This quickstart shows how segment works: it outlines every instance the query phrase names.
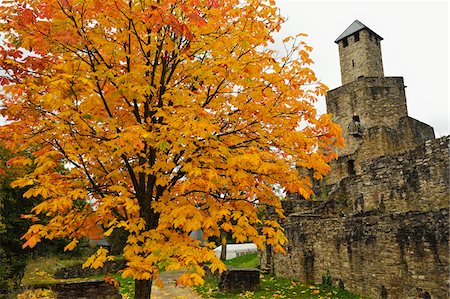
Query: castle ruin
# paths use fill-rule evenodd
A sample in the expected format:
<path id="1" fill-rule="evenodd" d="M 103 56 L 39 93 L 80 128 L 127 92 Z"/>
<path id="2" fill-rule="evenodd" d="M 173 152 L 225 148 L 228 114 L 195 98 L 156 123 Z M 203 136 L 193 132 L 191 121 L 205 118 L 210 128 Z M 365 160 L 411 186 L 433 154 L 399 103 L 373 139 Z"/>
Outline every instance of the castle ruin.
<path id="1" fill-rule="evenodd" d="M 336 40 L 339 50 L 342 86 L 328 92 L 326 99 L 327 109 L 336 123 L 341 125 L 346 147 L 338 150 L 338 159 L 330 164 L 332 170 L 323 181 L 315 182 L 315 197 L 307 201 L 294 195 L 284 203 L 286 218 L 283 224 L 289 242 L 286 255 L 274 255 L 269 248 L 262 256 L 261 269 L 271 271 L 277 275 L 318 282 L 326 275 L 331 276 L 335 285 L 374 298 L 448 298 L 449 282 L 448 244 L 449 230 L 449 136 L 436 139 L 432 127 L 408 116 L 403 77 L 385 77 L 382 62 L 381 42 L 382 37 L 360 22 L 355 20 Z"/>

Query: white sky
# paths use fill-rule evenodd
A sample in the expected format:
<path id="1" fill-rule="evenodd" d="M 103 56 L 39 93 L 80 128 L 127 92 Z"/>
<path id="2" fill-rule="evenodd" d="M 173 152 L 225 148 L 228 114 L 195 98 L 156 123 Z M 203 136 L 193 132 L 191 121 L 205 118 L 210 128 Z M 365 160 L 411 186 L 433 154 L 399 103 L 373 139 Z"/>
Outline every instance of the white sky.
<path id="1" fill-rule="evenodd" d="M 436 136 L 449 135 L 449 5 L 448 1 L 310 1 L 276 0 L 282 15 L 288 18 L 277 37 L 281 38 L 301 32 L 308 34 L 307 43 L 314 48 L 312 55 L 315 64 L 313 68 L 317 77 L 331 89 L 341 86 L 338 48 L 334 41 L 353 21 L 357 19 L 385 39 L 381 43 L 385 76 L 400 76 L 404 77 L 409 115 L 434 127 Z M 324 98 L 317 106 L 319 112 L 326 112 Z"/>

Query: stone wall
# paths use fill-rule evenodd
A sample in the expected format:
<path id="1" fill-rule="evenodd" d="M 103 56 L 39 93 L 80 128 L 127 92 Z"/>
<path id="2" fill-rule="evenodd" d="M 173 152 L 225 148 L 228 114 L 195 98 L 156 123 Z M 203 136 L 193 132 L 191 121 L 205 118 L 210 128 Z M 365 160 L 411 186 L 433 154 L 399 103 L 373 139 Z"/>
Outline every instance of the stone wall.
<path id="1" fill-rule="evenodd" d="M 57 298 L 66 299 L 118 299 L 122 298 L 120 294 L 117 289 L 103 280 L 99 279 L 100 280 L 92 280 L 81 282 L 70 282 L 56 284 L 52 289 L 56 292 Z"/>
<path id="2" fill-rule="evenodd" d="M 404 82 L 402 77 L 365 77 L 329 91 L 326 98 L 327 104 L 327 112 L 333 114 L 333 119 L 342 126 L 351 122 L 354 115 L 359 115 L 362 123 L 368 127 L 383 125 L 390 126 L 396 126 L 401 117 L 407 116 L 406 98 Z"/>
<path id="3" fill-rule="evenodd" d="M 79 264 L 67 267 L 61 268 L 57 270 L 54 276 L 58 279 L 81 278 L 93 276 L 104 275 L 110 273 L 116 273 L 120 270 L 124 269 L 126 266 L 126 260 L 120 260 L 118 261 L 111 261 L 105 262 L 104 266 L 96 269 L 92 268 L 82 268 L 82 264 Z"/>
<path id="4" fill-rule="evenodd" d="M 250 291 L 258 289 L 260 286 L 260 271 L 257 269 L 231 268 L 228 268 L 226 272 L 225 270 L 220 276 L 218 284 L 220 291 L 232 292 L 241 291 Z"/>
<path id="5" fill-rule="evenodd" d="M 376 298 L 447 298 L 449 265 L 448 260 L 448 240 L 450 189 L 450 137 L 446 136 L 438 139 L 429 140 L 412 150 L 388 155 L 369 160 L 362 160 L 353 174 L 349 173 L 346 157 L 341 157 L 332 168 L 335 174 L 341 172 L 342 178 L 336 183 L 330 185 L 324 182 L 317 183 L 315 187 L 315 196 L 310 202 L 293 196 L 291 201 L 284 201 L 283 206 L 287 218 L 284 227 L 289 243 L 287 247 L 287 255 L 274 255 L 271 251 L 262 253 L 261 268 L 279 275 L 321 282 L 322 276 L 329 272 L 334 279 L 334 283 L 355 292 Z M 421 126 L 420 122 L 406 118 L 404 122 L 406 127 Z M 414 129 L 404 130 L 414 138 L 422 138 Z"/>
<path id="6" fill-rule="evenodd" d="M 368 215 L 361 214 L 348 217 L 332 217 L 322 218 L 317 215 L 290 215 L 284 225 L 289 242 L 286 255 L 279 254 L 274 256 L 274 271 L 276 275 L 299 278 L 305 280 L 320 282 L 324 275 L 331 275 L 335 284 L 355 292 L 375 298 L 448 298 L 448 275 L 449 271 L 448 260 L 448 208 L 422 212 L 413 212 L 378 215 Z M 262 263 L 269 264 L 268 260 Z"/>
<path id="7" fill-rule="evenodd" d="M 390 153 L 413 148 L 426 140 L 435 138 L 433 128 L 412 118 L 409 118 L 407 114 L 406 101 L 402 77 L 390 77 L 388 78 L 363 78 L 330 91 L 327 96 L 327 111 L 332 114 L 333 121 L 341 125 L 346 146 L 342 149 L 336 149 L 339 156 L 353 155 L 358 151 L 365 155 L 364 160 Z"/>
<path id="8" fill-rule="evenodd" d="M 330 163 L 332 171 L 327 177 L 327 184 L 334 184 L 346 177 L 353 174 L 349 167 L 350 160 L 353 165 L 353 172 L 356 174 L 360 174 L 364 165 L 366 165 L 368 160 L 382 156 L 396 154 L 416 148 L 428 140 L 434 139 L 434 132 L 431 127 L 421 122 L 409 117 L 402 117 L 397 128 L 391 128 L 383 126 L 373 127 L 365 131 L 366 136 L 365 140 L 352 137 L 347 137 L 345 142 L 351 143 L 353 139 L 354 151 L 350 154 L 340 156 L 339 159 Z"/>
<path id="9" fill-rule="evenodd" d="M 327 186 L 322 190 L 316 190 L 317 196 L 323 200 L 333 200 L 339 203 L 350 205 L 348 208 L 340 207 L 345 211 L 355 212 L 375 210 L 395 212 L 416 211 L 424 211 L 437 208 L 447 207 L 450 199 L 450 180 L 449 176 L 450 162 L 449 148 L 450 144 L 450 137 L 446 136 L 441 138 L 430 140 L 413 150 L 398 154 L 389 155 L 363 162 L 359 165 L 355 165 L 355 175 L 349 175 L 347 161 L 342 157 L 333 167 L 334 177 L 343 176 L 339 183 Z"/>
<path id="10" fill-rule="evenodd" d="M 354 34 L 346 38 L 347 46 L 344 46 L 344 40 L 339 41 L 339 51 L 341 72 L 342 84 L 346 84 L 358 79 L 359 76 L 374 77 L 384 77 L 380 40 L 374 35 L 365 29 L 356 34 L 360 36 L 357 42 Z"/>
<path id="11" fill-rule="evenodd" d="M 50 289 L 56 294 L 56 298 L 61 299 L 121 299 L 122 297 L 117 289 L 113 285 L 108 283 L 103 279 L 90 279 L 81 281 L 62 282 L 58 282 L 50 284 L 28 285 L 27 288 L 33 288 Z"/>

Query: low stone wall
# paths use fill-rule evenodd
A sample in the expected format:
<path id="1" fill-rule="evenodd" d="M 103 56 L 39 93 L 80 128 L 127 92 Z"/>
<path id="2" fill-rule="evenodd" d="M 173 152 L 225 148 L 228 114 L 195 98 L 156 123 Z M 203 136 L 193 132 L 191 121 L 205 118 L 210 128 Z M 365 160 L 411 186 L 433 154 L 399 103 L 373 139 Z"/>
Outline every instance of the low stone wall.
<path id="1" fill-rule="evenodd" d="M 220 291 L 241 291 L 248 290 L 250 291 L 259 288 L 260 284 L 260 271 L 257 269 L 247 269 L 229 268 L 221 274 L 218 284 Z"/>
<path id="2" fill-rule="evenodd" d="M 56 292 L 57 298 L 66 299 L 118 299 L 122 298 L 118 290 L 103 280 L 93 280 L 81 282 L 70 282 L 56 284 L 52 289 Z"/>
<path id="3" fill-rule="evenodd" d="M 100 275 L 104 275 L 110 273 L 116 273 L 120 270 L 125 268 L 126 264 L 126 260 L 121 260 L 119 261 L 112 261 L 106 262 L 104 266 L 100 268 L 96 269 L 90 268 L 85 268 L 83 269 L 81 264 L 76 265 L 62 268 L 57 270 L 55 274 L 55 278 L 59 279 L 80 278 Z"/>
<path id="4" fill-rule="evenodd" d="M 290 215 L 284 225 L 289 242 L 286 255 L 278 254 L 273 256 L 273 261 L 267 261 L 267 254 L 261 262 L 266 265 L 272 264 L 274 273 L 280 276 L 299 278 L 303 280 L 321 282 L 322 276 L 330 274 L 335 284 L 357 293 L 375 298 L 448 298 L 449 248 L 449 209 L 445 208 L 426 212 L 412 212 L 378 215 L 325 218 L 315 215 Z"/>
<path id="5" fill-rule="evenodd" d="M 108 283 L 102 279 L 88 279 L 90 280 L 79 281 L 65 282 L 61 282 L 49 284 L 31 285 L 25 287 L 30 288 L 51 289 L 56 295 L 56 299 L 121 299 L 122 297 L 117 289 L 113 285 Z"/>

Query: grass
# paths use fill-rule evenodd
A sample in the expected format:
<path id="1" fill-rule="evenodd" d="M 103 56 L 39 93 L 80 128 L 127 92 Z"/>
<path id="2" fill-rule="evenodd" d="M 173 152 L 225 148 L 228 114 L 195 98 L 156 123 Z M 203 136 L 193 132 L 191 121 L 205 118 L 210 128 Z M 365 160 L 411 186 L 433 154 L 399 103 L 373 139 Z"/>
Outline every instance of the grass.
<path id="1" fill-rule="evenodd" d="M 250 298 L 255 299 L 288 298 L 295 299 L 293 298 L 304 299 L 308 298 L 325 299 L 358 299 L 363 298 L 359 296 L 340 289 L 328 287 L 320 285 L 304 284 L 297 281 L 286 278 L 267 276 L 262 276 L 260 289 L 253 291 L 233 292 L 221 293 L 218 288 L 216 279 L 206 279 L 204 285 L 202 286 L 195 287 L 196 291 L 204 298 L 233 299 Z"/>
<path id="2" fill-rule="evenodd" d="M 194 288 L 198 294 L 205 298 L 232 299 L 248 298 L 257 299 L 282 298 L 293 298 L 304 299 L 308 298 L 327 299 L 360 299 L 362 297 L 340 289 L 322 285 L 306 284 L 298 281 L 280 277 L 276 277 L 268 275 L 261 275 L 260 288 L 254 291 L 232 292 L 221 293 L 218 287 L 217 278 L 206 278 L 204 286 L 198 286 Z M 254 253 L 238 257 L 224 262 L 228 266 L 244 268 L 256 268 L 258 263 L 258 254 Z"/>
<path id="3" fill-rule="evenodd" d="M 73 281 L 80 280 L 79 278 L 69 279 L 58 279 L 54 278 L 56 271 L 61 268 L 75 265 L 82 264 L 85 260 L 77 259 L 61 259 L 57 257 L 40 257 L 29 261 L 26 266 L 24 276 L 21 281 L 22 285 L 38 285 L 53 284 L 62 281 Z"/>
<path id="4" fill-rule="evenodd" d="M 121 274 L 119 273 L 108 275 L 100 275 L 83 278 L 59 279 L 54 278 L 56 271 L 61 268 L 81 264 L 84 262 L 85 258 L 75 259 L 61 259 L 57 257 L 47 257 L 45 258 L 41 257 L 29 261 L 25 269 L 24 277 L 22 279 L 22 285 L 26 286 L 30 286 L 32 285 L 36 287 L 42 286 L 45 287 L 60 282 L 83 281 L 93 279 L 101 279 L 107 276 L 116 280 L 119 284 L 119 291 L 124 299 L 134 299 L 134 280 L 131 278 L 122 278 Z M 38 290 L 37 293 L 44 292 L 47 290 Z M 34 294 L 39 299 L 38 295 Z M 25 296 L 24 298 L 29 298 Z"/>
<path id="5" fill-rule="evenodd" d="M 225 265 L 233 267 L 250 268 L 256 268 L 258 264 L 258 253 L 252 253 L 254 254 L 249 254 L 237 257 L 236 258 L 224 261 Z"/>

